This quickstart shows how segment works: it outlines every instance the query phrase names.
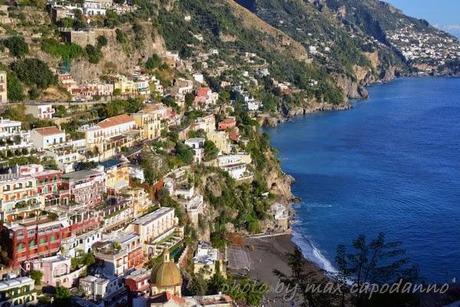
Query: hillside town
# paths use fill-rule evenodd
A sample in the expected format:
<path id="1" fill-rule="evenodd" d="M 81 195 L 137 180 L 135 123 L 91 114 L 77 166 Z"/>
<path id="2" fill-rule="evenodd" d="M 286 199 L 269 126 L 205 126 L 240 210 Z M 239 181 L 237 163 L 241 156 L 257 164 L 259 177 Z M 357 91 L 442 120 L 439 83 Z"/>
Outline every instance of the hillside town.
<path id="1" fill-rule="evenodd" d="M 164 89 L 181 105 L 192 96 L 192 107 L 204 114 L 184 126 L 182 114 L 160 102 L 154 102 L 147 98 L 151 87 L 156 85 L 156 79 L 139 73 L 138 77 L 148 81 L 141 87 L 133 79 L 119 78 L 111 84 L 103 87 L 121 91 L 125 95 L 141 100 L 142 107 L 138 112 L 121 114 L 78 127 L 72 136 L 62 128 L 54 104 L 36 102 L 26 104 L 25 112 L 33 118 L 57 123 L 51 126 L 24 129 L 24 123 L 6 118 L 0 119 L 1 153 L 5 163 L 10 158 L 33 158 L 43 162 L 10 166 L 0 175 L 1 237 L 4 264 L 9 278 L 0 283 L 6 301 L 14 305 L 37 302 L 40 292 L 35 289 L 38 284 L 77 290 L 79 295 L 72 296 L 72 302 L 77 306 L 110 306 L 131 300 L 137 306 L 152 306 L 153 302 L 175 302 L 181 306 L 233 306 L 232 298 L 223 294 L 204 296 L 181 296 L 182 279 L 180 269 L 192 264 L 194 274 L 204 272 L 204 278 L 210 280 L 215 273 L 225 276 L 226 257 L 224 249 L 214 248 L 209 241 L 200 241 L 197 246 L 185 242 L 185 224 L 177 217 L 175 208 L 160 206 L 158 192 L 164 189 L 186 214 L 190 225 L 197 227 L 208 210 L 209 203 L 190 181 L 190 168 L 200 165 L 221 170 L 237 183 L 251 183 L 253 176 L 251 155 L 244 149 L 249 140 L 241 138 L 238 122 L 234 116 L 217 118 L 211 111 L 215 107 L 220 97 L 204 84 L 191 80 L 180 80 L 171 88 Z M 152 146 L 168 139 L 169 127 L 185 126 L 177 133 L 178 141 L 192 157 L 190 164 L 173 169 L 151 184 L 146 183 L 146 175 L 138 160 L 145 147 Z M 76 87 L 69 74 L 60 74 L 59 79 L 63 86 L 83 104 L 81 96 L 90 102 L 95 95 L 106 96 L 92 86 Z M 285 231 L 289 228 L 288 215 L 280 204 L 273 207 L 273 219 L 279 222 L 277 231 Z M 163 259 L 160 266 L 154 270 L 148 269 L 156 259 Z M 255 112 L 254 101 L 247 100 L 247 112 Z M 31 277 L 41 271 L 40 278 Z M 163 97 L 164 93 L 160 90 L 157 97 Z"/>
<path id="2" fill-rule="evenodd" d="M 441 36 L 438 32 L 421 32 L 415 29 L 414 24 L 391 32 L 389 35 L 389 39 L 392 45 L 399 49 L 407 60 L 414 63 L 415 67 L 419 68 L 421 74 L 429 74 L 436 73 L 439 66 L 445 65 L 447 60 L 455 59 L 460 57 L 460 46 L 454 37 L 445 35 Z"/>
<path id="3" fill-rule="evenodd" d="M 257 33 L 225 33 L 212 18 L 202 20 L 188 11 L 173 10 L 177 1 L 83 0 L 11 2 L 0 7 L 0 234 L 0 306 L 70 306 L 93 307 L 116 306 L 279 306 L 280 297 L 267 297 L 266 275 L 272 275 L 272 268 L 260 267 L 267 249 L 262 243 L 262 253 L 251 240 L 286 235 L 290 242 L 292 211 L 291 178 L 281 171 L 279 160 L 262 128 L 264 124 L 274 125 L 290 116 L 325 110 L 341 110 L 349 107 L 347 96 L 324 69 L 313 67 L 319 62 L 328 62 L 335 54 L 337 43 L 309 31 L 303 39 L 306 46 L 300 47 L 289 38 L 270 28 L 267 37 Z M 459 44 L 447 38 L 432 37 L 407 28 L 390 35 L 392 43 L 401 47 L 406 60 L 420 63 L 420 72 L 430 73 L 447 58 L 460 56 Z M 271 42 L 248 52 L 238 34 L 254 43 L 263 39 Z M 301 55 L 279 56 L 276 48 L 294 49 Z M 377 72 L 377 67 L 364 69 L 367 77 Z M 365 43 L 377 45 L 377 40 L 366 37 Z M 272 254 L 286 258 L 281 248 Z M 279 19 L 278 24 L 288 27 L 289 23 Z M 171 19 L 165 22 L 159 12 Z M 218 40 L 207 36 L 215 32 Z M 192 12 L 193 5 L 206 6 L 188 2 Z"/>
<path id="4" fill-rule="evenodd" d="M 227 248 L 231 241 L 215 239 L 216 231 L 210 217 L 218 204 L 206 186 L 195 184 L 216 173 L 235 185 L 250 186 L 260 174 L 254 159 L 250 137 L 264 104 L 251 93 L 262 78 L 271 79 L 269 71 L 256 54 L 246 54 L 244 62 L 251 72 L 243 71 L 236 82 L 233 78 L 221 82 L 219 91 L 213 90 L 202 70 L 192 68 L 193 61 L 213 66 L 219 58 L 219 50 L 212 50 L 207 53 L 199 52 L 193 59 L 183 60 L 177 52 L 170 51 L 151 59 L 156 62 L 153 69 L 147 65 L 133 67 L 130 75 L 116 73 L 92 80 L 77 81 L 69 70 L 62 69 L 55 72 L 59 87 L 67 93 L 69 99 L 50 102 L 37 100 L 18 105 L 8 101 L 7 71 L 0 72 L 0 102 L 7 116 L 0 118 L 0 153 L 2 169 L 0 176 L 1 257 L 3 279 L 0 283 L 1 304 L 18 306 L 61 301 L 58 293 L 64 293 L 67 301 L 76 306 L 118 306 L 126 303 L 132 306 L 234 306 L 238 303 L 228 293 L 192 290 L 195 284 L 205 283 L 222 285 L 233 272 L 227 265 L 240 273 L 243 266 L 235 257 L 228 257 Z M 55 22 L 65 18 L 76 19 L 81 12 L 88 19 L 106 14 L 108 9 L 121 13 L 135 8 L 129 5 L 115 5 L 110 1 L 85 1 L 81 8 L 62 3 L 50 3 L 51 15 Z M 267 190 L 258 196 L 269 205 L 268 226 L 250 228 L 250 232 L 288 233 L 290 213 L 286 205 L 276 201 Z M 68 37 L 70 43 L 94 45 L 98 38 L 92 30 L 78 31 L 70 30 Z M 160 69 L 171 69 L 186 72 L 167 85 L 154 73 Z M 281 91 L 292 92 L 292 85 L 272 79 L 273 85 Z M 7 114 L 12 110 L 21 114 L 23 121 Z M 102 110 L 104 115 L 92 115 Z M 216 67 L 215 73 L 224 71 Z"/>

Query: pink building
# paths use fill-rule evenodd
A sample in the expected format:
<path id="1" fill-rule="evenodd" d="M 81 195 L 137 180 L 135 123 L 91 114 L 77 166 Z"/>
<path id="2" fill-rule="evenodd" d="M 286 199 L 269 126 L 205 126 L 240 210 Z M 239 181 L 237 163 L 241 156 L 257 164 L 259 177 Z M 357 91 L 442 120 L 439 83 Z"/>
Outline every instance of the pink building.
<path id="1" fill-rule="evenodd" d="M 105 191 L 106 174 L 103 171 L 89 170 L 80 171 L 69 173 L 62 175 L 62 189 L 68 192 L 70 196 L 69 206 L 74 204 L 93 207 L 101 203 L 103 199 L 103 195 Z"/>
<path id="2" fill-rule="evenodd" d="M 43 273 L 42 282 L 47 285 L 55 287 L 60 286 L 67 288 L 71 288 L 75 284 L 85 267 L 80 268 L 72 272 L 71 271 L 71 258 L 60 255 L 56 255 L 51 257 L 43 258 L 30 261 L 25 263 L 25 270 L 31 270 L 40 271 Z"/>
<path id="3" fill-rule="evenodd" d="M 195 105 L 200 105 L 198 106 L 207 105 L 211 105 L 216 103 L 218 99 L 218 93 L 214 93 L 210 88 L 206 87 L 201 87 L 196 91 L 196 95 L 194 101 Z"/>
<path id="4" fill-rule="evenodd" d="M 218 130 L 225 130 L 230 129 L 236 127 L 236 121 L 234 117 L 230 117 L 228 118 L 227 118 L 218 123 Z"/>

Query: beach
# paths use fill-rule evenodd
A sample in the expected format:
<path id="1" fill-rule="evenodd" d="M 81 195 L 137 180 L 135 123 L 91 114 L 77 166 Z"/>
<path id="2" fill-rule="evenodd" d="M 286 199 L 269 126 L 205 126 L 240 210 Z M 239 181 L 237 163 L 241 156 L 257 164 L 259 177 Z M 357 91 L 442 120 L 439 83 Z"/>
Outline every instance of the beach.
<path id="1" fill-rule="evenodd" d="M 251 278 L 259 280 L 265 283 L 269 286 L 265 302 L 267 306 L 291 306 L 291 303 L 283 299 L 284 293 L 277 293 L 276 289 L 279 279 L 273 272 L 276 269 L 290 276 L 290 271 L 287 254 L 291 253 L 295 250 L 296 245 L 292 240 L 292 236 L 288 234 L 284 235 L 259 238 L 250 238 L 246 239 L 245 249 L 251 261 L 251 268 L 249 274 Z M 316 265 L 306 260 L 305 265 L 307 270 L 313 270 L 318 272 L 318 274 L 323 274 Z"/>

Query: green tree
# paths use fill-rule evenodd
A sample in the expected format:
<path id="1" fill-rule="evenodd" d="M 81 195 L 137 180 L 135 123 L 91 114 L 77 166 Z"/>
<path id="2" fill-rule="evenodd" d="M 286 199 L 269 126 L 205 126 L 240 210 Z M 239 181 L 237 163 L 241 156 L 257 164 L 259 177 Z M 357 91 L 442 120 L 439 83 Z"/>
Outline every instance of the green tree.
<path id="1" fill-rule="evenodd" d="M 16 76 L 14 73 L 8 72 L 7 75 L 7 84 L 8 100 L 14 102 L 22 101 L 24 98 L 24 90 L 22 85 L 20 81 Z"/>
<path id="2" fill-rule="evenodd" d="M 336 261 L 341 280 L 352 280 L 356 285 L 359 290 L 364 283 L 381 285 L 384 284 L 394 284 L 401 280 L 404 282 L 413 282 L 418 280 L 418 270 L 416 266 L 410 263 L 409 259 L 405 256 L 406 252 L 402 247 L 402 242 L 386 242 L 384 233 L 380 233 L 376 238 L 368 242 L 365 235 L 361 235 L 352 242 L 352 251 L 348 250 L 345 245 L 339 245 L 337 249 Z M 353 303 L 357 306 L 402 306 L 413 302 L 417 299 L 413 295 L 407 294 L 380 294 L 372 296 L 370 300 L 368 293 L 358 291 L 358 293 L 352 293 Z"/>
<path id="3" fill-rule="evenodd" d="M 179 141 L 176 145 L 175 149 L 176 155 L 184 165 L 190 164 L 193 162 L 194 154 L 193 150 L 184 144 L 180 142 Z"/>
<path id="4" fill-rule="evenodd" d="M 53 305 L 61 307 L 70 306 L 70 299 L 71 295 L 69 289 L 59 286 L 55 288 L 54 301 Z"/>
<path id="5" fill-rule="evenodd" d="M 36 85 L 38 89 L 45 89 L 52 85 L 57 84 L 57 78 L 51 71 L 46 63 L 38 59 L 34 58 L 26 58 L 18 61 L 12 65 L 12 69 L 16 74 L 19 79 L 26 84 L 30 86 Z"/>
<path id="6" fill-rule="evenodd" d="M 93 64 L 98 64 L 102 57 L 103 56 L 101 51 L 97 48 L 94 46 L 89 44 L 85 47 L 85 51 L 89 62 Z"/>
<path id="7" fill-rule="evenodd" d="M 160 66 L 161 64 L 161 60 L 159 56 L 155 54 L 152 55 L 152 56 L 147 59 L 145 66 L 146 68 L 152 70 Z"/>
<path id="8" fill-rule="evenodd" d="M 311 269 L 311 266 L 308 266 L 299 248 L 296 248 L 293 253 L 287 255 L 288 264 L 291 270 L 290 276 L 276 269 L 274 270 L 274 274 L 279 277 L 279 281 L 283 284 L 285 290 L 290 289 L 292 293 L 286 293 L 287 297 L 297 296 L 292 299 L 303 301 L 302 302 L 301 306 L 337 306 L 333 303 L 334 299 L 333 295 L 324 294 L 319 291 L 311 291 L 307 290 L 311 285 L 320 286 L 326 286 L 327 281 L 323 273 L 315 269 Z"/>
<path id="9" fill-rule="evenodd" d="M 102 35 L 101 35 L 97 37 L 97 48 L 99 49 L 107 45 L 108 43 L 108 41 L 106 37 Z"/>
<path id="10" fill-rule="evenodd" d="M 212 141 L 206 140 L 204 144 L 204 159 L 205 161 L 209 161 L 215 159 L 217 156 L 219 152 L 218 148 L 216 146 Z"/>
<path id="11" fill-rule="evenodd" d="M 43 277 L 43 273 L 40 271 L 32 270 L 30 273 L 30 277 L 35 281 L 35 285 L 41 285 L 41 281 Z"/>
<path id="12" fill-rule="evenodd" d="M 65 107 L 66 106 L 60 105 L 54 105 L 53 107 L 56 111 L 55 116 L 58 117 L 65 117 L 67 115 L 67 111 Z"/>
<path id="13" fill-rule="evenodd" d="M 28 93 L 29 97 L 31 100 L 35 100 L 40 96 L 40 92 L 37 88 L 36 86 L 32 86 L 29 90 Z"/>
<path id="14" fill-rule="evenodd" d="M 211 294 L 216 294 L 220 292 L 222 292 L 224 286 L 226 282 L 226 279 L 219 273 L 221 272 L 216 272 L 211 278 L 208 283 L 208 294 L 213 295 Z"/>
<path id="15" fill-rule="evenodd" d="M 8 38 L 2 43 L 9 49 L 9 50 L 12 55 L 16 57 L 22 57 L 27 54 L 28 54 L 29 50 L 29 48 L 27 44 L 22 36 L 13 36 Z"/>
<path id="16" fill-rule="evenodd" d="M 207 283 L 206 281 L 201 274 L 195 274 L 189 282 L 188 286 L 188 290 L 193 294 L 191 295 L 199 295 L 201 296 L 206 294 L 207 292 Z"/>

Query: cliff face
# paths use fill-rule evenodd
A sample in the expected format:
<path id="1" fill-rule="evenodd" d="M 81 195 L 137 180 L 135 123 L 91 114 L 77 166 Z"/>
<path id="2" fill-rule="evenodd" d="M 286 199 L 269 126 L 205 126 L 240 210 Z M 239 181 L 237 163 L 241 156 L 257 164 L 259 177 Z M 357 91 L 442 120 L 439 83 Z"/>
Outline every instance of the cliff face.
<path id="1" fill-rule="evenodd" d="M 91 80 L 100 77 L 101 75 L 113 73 L 129 74 L 133 73 L 134 68 L 141 63 L 145 62 L 150 55 L 155 54 L 163 55 L 166 51 L 165 44 L 163 38 L 152 24 L 147 22 L 142 22 L 136 35 L 131 25 L 125 25 L 119 29 L 126 35 L 126 42 L 120 43 L 117 39 L 116 29 L 95 29 L 96 37 L 103 36 L 107 38 L 108 44 L 102 48 L 103 58 L 98 64 L 92 64 L 82 58 L 73 62 L 71 68 L 71 73 L 77 81 L 81 82 L 85 80 Z"/>

